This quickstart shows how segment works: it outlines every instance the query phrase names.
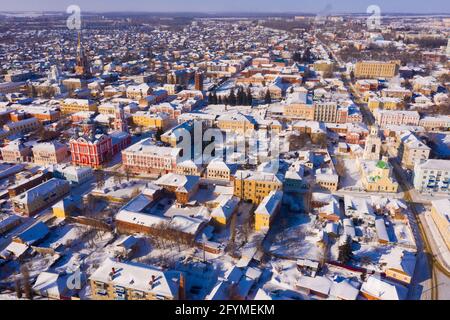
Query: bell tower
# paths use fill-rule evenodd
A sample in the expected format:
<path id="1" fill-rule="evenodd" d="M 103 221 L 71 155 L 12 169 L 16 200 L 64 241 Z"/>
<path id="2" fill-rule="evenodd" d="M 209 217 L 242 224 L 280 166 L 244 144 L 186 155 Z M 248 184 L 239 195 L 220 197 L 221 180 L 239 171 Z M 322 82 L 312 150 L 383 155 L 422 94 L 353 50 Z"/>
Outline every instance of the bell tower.
<path id="1" fill-rule="evenodd" d="M 380 160 L 381 146 L 381 139 L 379 136 L 379 131 L 378 127 L 375 125 L 370 128 L 370 133 L 366 140 L 365 145 L 363 156 L 364 161 L 365 160 Z"/>
<path id="2" fill-rule="evenodd" d="M 77 53 L 75 71 L 76 75 L 83 78 L 88 78 L 91 76 L 91 72 L 89 62 L 84 50 L 81 37 L 81 33 L 79 30 L 78 34 Z"/>
<path id="3" fill-rule="evenodd" d="M 115 130 L 124 132 L 128 132 L 127 120 L 126 119 L 124 110 L 123 105 L 119 104 L 115 109 L 115 115 L 114 126 Z"/>

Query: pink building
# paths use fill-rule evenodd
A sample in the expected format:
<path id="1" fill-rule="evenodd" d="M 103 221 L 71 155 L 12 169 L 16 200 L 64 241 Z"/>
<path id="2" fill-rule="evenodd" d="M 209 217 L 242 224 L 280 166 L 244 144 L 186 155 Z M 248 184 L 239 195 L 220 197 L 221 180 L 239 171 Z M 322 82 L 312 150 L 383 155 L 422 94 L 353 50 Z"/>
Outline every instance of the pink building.
<path id="1" fill-rule="evenodd" d="M 69 148 L 65 145 L 61 143 L 57 142 L 52 142 L 48 143 L 40 143 L 33 146 L 33 160 L 35 164 L 41 165 L 45 166 L 46 165 L 62 163 L 68 156 Z"/>
<path id="2" fill-rule="evenodd" d="M 410 111 L 388 110 L 382 110 L 376 109 L 374 113 L 376 121 L 380 126 L 391 125 L 418 125 L 420 120 L 420 114 L 416 111 Z"/>
<path id="3" fill-rule="evenodd" d="M 176 171 L 177 162 L 181 149 L 169 147 L 161 147 L 153 145 L 149 139 L 148 139 L 135 144 L 122 151 L 122 161 L 125 167 L 134 173 L 165 174 Z"/>

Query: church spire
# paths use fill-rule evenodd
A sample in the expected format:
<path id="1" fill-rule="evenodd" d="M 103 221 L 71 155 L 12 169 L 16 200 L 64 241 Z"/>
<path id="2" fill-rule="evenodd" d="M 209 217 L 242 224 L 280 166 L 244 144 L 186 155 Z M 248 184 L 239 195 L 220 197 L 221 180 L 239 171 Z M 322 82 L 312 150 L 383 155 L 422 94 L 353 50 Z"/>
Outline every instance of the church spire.
<path id="1" fill-rule="evenodd" d="M 90 77 L 90 74 L 91 75 L 89 62 L 87 57 L 85 54 L 82 42 L 81 30 L 78 31 L 77 50 L 77 55 L 76 60 L 75 73 L 79 76 L 85 78 Z"/>

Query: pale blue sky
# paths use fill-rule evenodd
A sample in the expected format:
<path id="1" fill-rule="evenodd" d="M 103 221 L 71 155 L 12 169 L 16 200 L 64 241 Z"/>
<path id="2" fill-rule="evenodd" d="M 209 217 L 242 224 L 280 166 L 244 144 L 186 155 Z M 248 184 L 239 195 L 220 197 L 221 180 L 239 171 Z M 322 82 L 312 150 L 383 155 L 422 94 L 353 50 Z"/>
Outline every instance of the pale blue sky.
<path id="1" fill-rule="evenodd" d="M 366 12 L 366 8 L 370 5 L 377 5 L 381 8 L 381 12 L 412 13 L 435 13 L 450 14 L 450 1 L 446 0 L 326 0 L 212 0 L 18 0 L 14 1 L 8 0 L 0 0 L 0 11 L 64 11 L 71 4 L 79 5 L 83 11 L 98 11 L 102 12 L 121 11 L 164 12 L 276 12 L 305 12 L 314 13 L 319 12 L 331 4 L 331 13 L 350 12 Z"/>

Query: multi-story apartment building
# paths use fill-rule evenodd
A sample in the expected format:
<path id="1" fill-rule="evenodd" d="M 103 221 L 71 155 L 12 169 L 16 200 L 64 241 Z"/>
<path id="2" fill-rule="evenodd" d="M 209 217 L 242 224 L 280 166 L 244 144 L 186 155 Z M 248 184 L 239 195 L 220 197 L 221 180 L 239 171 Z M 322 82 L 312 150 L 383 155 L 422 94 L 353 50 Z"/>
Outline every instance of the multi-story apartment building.
<path id="1" fill-rule="evenodd" d="M 374 112 L 376 108 L 377 109 L 392 110 L 400 110 L 403 108 L 404 104 L 403 100 L 399 98 L 389 97 L 372 97 L 374 98 L 369 98 L 368 102 L 368 106 L 371 111 Z"/>
<path id="2" fill-rule="evenodd" d="M 314 106 L 312 101 L 311 96 L 304 92 L 295 92 L 287 98 L 287 103 L 284 107 L 283 112 L 283 116 L 290 117 L 295 119 L 306 120 L 314 120 L 315 112 Z"/>
<path id="3" fill-rule="evenodd" d="M 430 153 L 431 149 L 426 144 L 421 141 L 411 132 L 407 131 L 408 132 L 403 133 L 400 137 L 401 142 L 399 150 L 399 158 L 404 166 L 408 168 L 413 169 L 416 163 L 429 158 Z"/>
<path id="4" fill-rule="evenodd" d="M 98 106 L 98 112 L 101 114 L 113 116 L 115 116 L 117 108 L 117 106 L 116 104 L 108 103 L 103 103 Z"/>
<path id="5" fill-rule="evenodd" d="M 165 102 L 160 104 L 154 105 L 150 107 L 149 111 L 155 114 L 160 113 L 168 114 L 170 119 L 176 119 L 181 115 L 182 111 L 181 109 L 177 108 L 173 104 Z"/>
<path id="6" fill-rule="evenodd" d="M 336 102 L 330 101 L 316 101 L 318 102 L 314 102 L 314 120 L 317 121 L 335 123 L 337 122 L 337 113 L 338 107 Z"/>
<path id="7" fill-rule="evenodd" d="M 356 63 L 355 70 L 355 78 L 391 78 L 397 75 L 399 67 L 398 63 L 394 62 L 370 61 L 362 61 Z"/>
<path id="8" fill-rule="evenodd" d="M 255 123 L 254 119 L 248 116 L 239 113 L 235 114 L 226 114 L 222 115 L 217 118 L 217 126 L 219 129 L 245 135 L 250 134 L 255 130 Z"/>
<path id="9" fill-rule="evenodd" d="M 449 130 L 450 128 L 450 116 L 446 116 L 441 115 L 437 116 L 427 116 L 423 118 L 419 121 L 419 125 L 423 127 L 427 130 L 432 131 Z"/>
<path id="10" fill-rule="evenodd" d="M 70 99 L 70 98 L 62 101 L 60 106 L 62 114 L 67 114 L 74 113 L 82 111 L 88 111 L 95 112 L 98 110 L 97 105 L 94 101 L 87 99 Z"/>
<path id="11" fill-rule="evenodd" d="M 126 91 L 127 98 L 138 100 L 144 99 L 152 93 L 152 89 L 146 84 L 144 82 L 144 84 L 129 86 Z"/>
<path id="12" fill-rule="evenodd" d="M 27 106 L 25 110 L 27 114 L 28 114 L 42 122 L 51 122 L 56 121 L 60 119 L 61 113 L 58 109 L 53 107 L 35 106 Z"/>
<path id="13" fill-rule="evenodd" d="M 442 199 L 438 200 L 432 201 L 431 216 L 439 231 L 449 251 L 450 249 L 450 199 Z"/>
<path id="14" fill-rule="evenodd" d="M 44 171 L 39 173 L 31 177 L 26 179 L 22 179 L 17 183 L 12 186 L 9 187 L 8 190 L 9 197 L 12 198 L 24 192 L 41 184 L 46 181 L 51 179 L 53 176 L 51 172 L 46 170 Z"/>
<path id="15" fill-rule="evenodd" d="M 5 81 L 8 82 L 20 82 L 25 81 L 32 78 L 33 74 L 32 72 L 24 70 L 10 70 L 5 76 Z"/>
<path id="16" fill-rule="evenodd" d="M 58 142 L 51 142 L 47 143 L 39 143 L 33 146 L 33 160 L 35 164 L 41 165 L 46 166 L 44 165 L 57 164 L 63 162 L 67 158 L 69 149 L 66 145 Z"/>
<path id="17" fill-rule="evenodd" d="M 208 165 L 206 169 L 206 178 L 208 179 L 215 180 L 230 181 L 232 176 L 233 173 L 234 175 L 234 166 L 230 165 L 219 159 L 213 159 Z"/>
<path id="18" fill-rule="evenodd" d="M 68 181 L 53 178 L 13 198 L 12 199 L 14 210 L 24 215 L 30 216 L 54 204 L 69 193 L 70 189 L 70 185 Z"/>
<path id="19" fill-rule="evenodd" d="M 76 138 L 72 138 L 70 141 L 70 146 L 72 161 L 74 165 L 88 166 L 94 168 L 101 168 L 103 164 L 110 160 L 113 155 L 113 148 L 111 136 L 103 134 L 97 135 L 86 135 Z"/>
<path id="20" fill-rule="evenodd" d="M 420 163 L 416 163 L 413 173 L 414 178 L 413 179 L 415 189 L 422 193 L 444 193 L 449 194 L 450 172 L 450 160 L 429 159 Z"/>
<path id="21" fill-rule="evenodd" d="M 1 149 L 1 153 L 3 160 L 3 161 L 7 162 L 18 163 L 26 161 L 30 161 L 29 160 L 31 156 L 31 148 L 25 146 L 22 142 L 18 140 L 15 140 L 10 142 L 5 146 Z"/>
<path id="22" fill-rule="evenodd" d="M 100 266 L 89 278 L 92 295 L 93 299 L 100 300 L 176 300 L 180 298 L 179 294 L 184 288 L 184 282 L 180 273 L 173 271 L 163 271 L 155 267 L 138 263 L 128 263 L 120 262 L 107 258 Z"/>
<path id="23" fill-rule="evenodd" d="M 165 175 L 164 175 L 154 182 L 155 184 L 175 194 L 177 201 L 181 204 L 185 204 L 189 202 L 191 198 L 197 191 L 199 187 L 200 177 L 198 176 L 187 176 L 170 173 Z"/>
<path id="24" fill-rule="evenodd" d="M 374 113 L 376 121 L 380 126 L 391 125 L 419 125 L 420 116 L 417 111 L 409 111 L 387 110 L 381 110 L 377 109 Z"/>
<path id="25" fill-rule="evenodd" d="M 7 137 L 8 136 L 13 135 L 18 133 L 22 133 L 23 134 L 31 132 L 38 129 L 41 125 L 41 124 L 38 119 L 32 117 L 14 122 L 10 122 L 4 125 L 3 128 L 6 132 Z"/>
<path id="26" fill-rule="evenodd" d="M 269 195 L 271 191 L 276 190 L 282 190 L 283 183 L 278 176 L 272 173 L 259 172 L 255 171 L 243 170 L 238 170 L 235 175 L 234 182 L 234 195 L 244 200 L 248 200 L 255 204 L 260 204 L 264 198 Z"/>
<path id="27" fill-rule="evenodd" d="M 278 190 L 273 190 L 267 195 L 259 205 L 255 211 L 255 231 L 268 231 L 271 223 L 276 215 L 279 211 L 281 207 L 283 195 L 283 192 Z"/>
<path id="28" fill-rule="evenodd" d="M 201 176 L 203 171 L 203 168 L 201 164 L 197 164 L 192 160 L 190 159 L 177 163 L 175 173 L 177 174 L 184 175 L 188 175 Z"/>
<path id="29" fill-rule="evenodd" d="M 139 111 L 131 115 L 132 122 L 134 125 L 152 129 L 165 129 L 168 125 L 170 121 L 169 115 L 164 113 L 159 113 L 155 114 L 150 112 L 144 111 Z"/>
<path id="30" fill-rule="evenodd" d="M 154 174 L 167 173 L 175 171 L 180 154 L 182 149 L 178 148 L 157 146 L 151 143 L 151 139 L 147 139 L 133 145 L 122 151 L 122 161 L 125 167 L 134 173 L 145 173 Z"/>

